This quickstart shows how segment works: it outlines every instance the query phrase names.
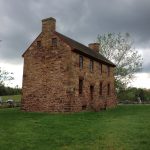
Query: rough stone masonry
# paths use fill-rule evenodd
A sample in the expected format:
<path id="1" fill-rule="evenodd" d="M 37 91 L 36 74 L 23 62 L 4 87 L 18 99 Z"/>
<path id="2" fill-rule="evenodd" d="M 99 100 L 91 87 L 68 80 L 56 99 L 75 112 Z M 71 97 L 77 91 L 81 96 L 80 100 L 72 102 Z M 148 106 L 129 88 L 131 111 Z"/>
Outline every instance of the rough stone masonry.
<path id="1" fill-rule="evenodd" d="M 39 35 L 24 53 L 23 55 L 24 61 L 23 84 L 22 91 L 21 109 L 26 111 L 51 112 L 78 112 L 84 110 L 90 110 L 99 111 L 108 107 L 112 107 L 116 105 L 116 99 L 114 83 L 114 71 L 115 65 L 99 53 L 100 45 L 97 43 L 91 43 L 88 47 L 68 37 L 61 34 L 56 31 L 56 20 L 51 17 L 42 20 L 42 31 Z"/>

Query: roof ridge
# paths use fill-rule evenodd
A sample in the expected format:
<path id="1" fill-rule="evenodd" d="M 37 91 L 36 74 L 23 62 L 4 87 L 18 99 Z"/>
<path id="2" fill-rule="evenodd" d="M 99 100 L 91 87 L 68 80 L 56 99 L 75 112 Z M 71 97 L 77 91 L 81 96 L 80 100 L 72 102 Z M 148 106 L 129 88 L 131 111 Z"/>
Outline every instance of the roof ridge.
<path id="1" fill-rule="evenodd" d="M 82 43 L 79 42 L 63 34 L 58 32 L 55 33 L 61 34 L 60 35 L 65 37 L 71 40 L 76 42 L 81 45 L 84 46 L 89 49 L 92 50 L 92 49 Z"/>

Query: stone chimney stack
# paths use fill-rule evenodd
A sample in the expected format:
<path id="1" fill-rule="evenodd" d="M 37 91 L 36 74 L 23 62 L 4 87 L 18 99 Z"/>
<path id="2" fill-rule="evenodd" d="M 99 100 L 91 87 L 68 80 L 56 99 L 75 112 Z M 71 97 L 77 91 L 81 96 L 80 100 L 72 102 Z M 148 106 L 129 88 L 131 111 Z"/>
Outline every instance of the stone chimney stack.
<path id="1" fill-rule="evenodd" d="M 100 44 L 98 43 L 91 43 L 88 45 L 90 49 L 94 50 L 95 52 L 99 52 Z"/>
<path id="2" fill-rule="evenodd" d="M 42 32 L 43 32 L 47 33 L 45 32 L 49 33 L 47 32 L 51 33 L 55 31 L 56 27 L 56 19 L 51 17 L 49 18 L 43 19 L 42 22 Z"/>

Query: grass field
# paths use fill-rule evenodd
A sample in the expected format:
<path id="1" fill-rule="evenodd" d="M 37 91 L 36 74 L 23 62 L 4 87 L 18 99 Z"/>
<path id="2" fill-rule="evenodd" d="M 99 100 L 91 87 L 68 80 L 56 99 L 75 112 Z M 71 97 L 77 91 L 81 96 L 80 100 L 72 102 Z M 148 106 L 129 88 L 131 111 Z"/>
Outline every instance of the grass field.
<path id="1" fill-rule="evenodd" d="M 22 112 L 18 109 L 0 109 L 0 150 L 150 150 L 150 105 L 122 105 L 114 109 L 110 109 L 106 111 L 96 112 L 86 112 L 67 114 L 59 114 L 37 113 L 32 113 Z"/>
<path id="2" fill-rule="evenodd" d="M 11 95 L 7 96 L 0 96 L 1 97 L 3 101 L 5 101 L 9 99 L 12 99 L 17 102 L 21 101 L 21 95 Z"/>

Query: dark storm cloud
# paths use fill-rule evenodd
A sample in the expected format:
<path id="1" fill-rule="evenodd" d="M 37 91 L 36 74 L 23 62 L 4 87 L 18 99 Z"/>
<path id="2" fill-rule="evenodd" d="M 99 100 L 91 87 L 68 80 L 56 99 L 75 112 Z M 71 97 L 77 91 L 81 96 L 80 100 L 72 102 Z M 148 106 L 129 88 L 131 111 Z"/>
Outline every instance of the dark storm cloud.
<path id="1" fill-rule="evenodd" d="M 144 49 L 145 48 L 149 49 L 150 39 L 150 29 L 149 31 L 150 23 L 150 0 L 24 0 L 0 0 L 0 16 L 1 20 L 0 29 L 0 38 L 2 41 L 0 44 L 0 60 L 7 61 L 14 63 L 20 63 L 22 53 L 32 41 L 38 34 L 41 30 L 41 19 L 51 16 L 55 17 L 57 20 L 57 30 L 85 44 L 95 41 L 98 34 L 101 34 L 109 32 L 129 32 L 133 37 L 135 41 L 135 47 Z M 145 67 L 149 62 L 146 61 Z M 147 71 L 150 71 L 148 68 Z"/>

